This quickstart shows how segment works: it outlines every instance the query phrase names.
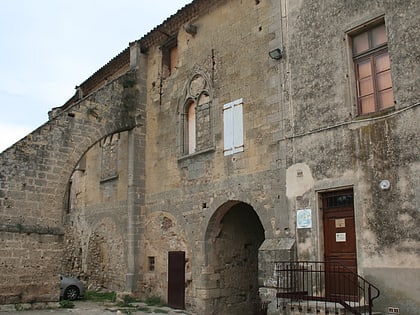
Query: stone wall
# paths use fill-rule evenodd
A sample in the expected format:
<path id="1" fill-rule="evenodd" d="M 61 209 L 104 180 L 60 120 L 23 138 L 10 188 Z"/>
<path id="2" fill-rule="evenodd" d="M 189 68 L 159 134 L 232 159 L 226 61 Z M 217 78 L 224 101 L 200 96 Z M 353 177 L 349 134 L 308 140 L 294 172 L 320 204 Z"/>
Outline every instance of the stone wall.
<path id="1" fill-rule="evenodd" d="M 418 190 L 415 184 L 418 171 L 418 154 L 416 118 L 418 114 L 418 93 L 407 86 L 417 86 L 416 59 L 408 51 L 417 51 L 418 38 L 403 39 L 401 34 L 411 34 L 417 12 L 413 1 L 380 1 L 368 2 L 323 1 L 307 3 L 302 1 L 262 1 L 250 2 L 228 1 L 217 5 L 207 14 L 203 14 L 192 21 L 198 32 L 192 36 L 181 29 L 178 34 L 178 63 L 175 71 L 160 84 L 159 64 L 161 56 L 157 46 L 150 49 L 148 73 L 149 80 L 147 142 L 146 212 L 170 211 L 178 221 L 184 220 L 188 240 L 194 253 L 192 286 L 198 294 L 186 298 L 193 306 L 211 313 L 213 304 L 221 296 L 207 288 L 219 274 L 206 259 L 209 248 L 202 244 L 204 233 L 209 227 L 210 218 L 227 202 L 237 200 L 250 204 L 263 224 L 266 238 L 296 238 L 296 248 L 299 259 L 323 260 L 322 214 L 319 198 L 322 192 L 351 186 L 355 192 L 355 202 L 358 266 L 360 274 L 368 276 L 371 264 L 382 256 L 381 264 L 391 269 L 399 260 L 401 271 L 418 274 L 416 247 L 418 226 L 416 216 Z M 354 93 L 354 76 L 349 43 L 351 30 L 383 15 L 388 31 L 391 58 L 395 64 L 392 68 L 396 105 L 392 111 L 367 117 L 358 117 Z M 182 107 L 185 102 L 185 89 L 193 78 L 204 73 L 209 80 L 213 147 L 186 156 L 182 154 Z M 240 98 L 244 101 L 244 152 L 230 156 L 223 156 L 223 105 Z M 312 208 L 313 224 L 310 229 L 296 229 L 296 210 Z M 268 51 L 277 47 L 284 49 L 284 57 L 279 61 L 270 60 Z M 391 191 L 381 191 L 378 186 L 381 179 L 389 179 L 394 185 Z M 419 301 L 412 300 L 405 305 L 407 311 Z M 381 302 L 377 309 L 385 310 L 388 302 Z M 407 221 L 412 228 L 404 231 Z"/>
<path id="2" fill-rule="evenodd" d="M 192 293 L 191 282 L 191 265 L 193 258 L 193 254 L 191 246 L 186 239 L 183 222 L 178 222 L 171 212 L 167 211 L 156 211 L 144 218 L 144 242 L 143 246 L 144 251 L 139 260 L 141 268 L 140 272 L 143 276 L 143 280 L 139 288 L 140 292 L 143 297 L 150 297 L 157 296 L 163 301 L 167 300 L 167 289 L 168 269 L 167 260 L 169 251 L 184 251 L 186 254 L 186 295 L 190 297 Z M 153 257 L 155 263 L 153 269 L 150 268 L 149 261 L 149 257 Z"/>
<path id="3" fill-rule="evenodd" d="M 36 229 L 32 230 L 26 227 L 18 231 L 0 231 L 1 272 L 0 279 L 1 286 L 0 293 L 0 304 L 15 303 L 30 303 L 59 300 L 59 282 L 60 262 L 62 253 L 63 237 L 62 233 L 55 233 L 51 231 L 47 233 L 43 233 Z"/>
<path id="4" fill-rule="evenodd" d="M 299 259 L 323 260 L 322 208 L 319 197 L 323 192 L 348 187 L 354 188 L 358 272 L 381 287 L 381 297 L 376 302 L 376 309 L 385 313 L 388 306 L 397 305 L 403 313 L 412 314 L 420 301 L 411 294 L 404 280 L 397 281 L 390 275 L 394 272 L 418 277 L 420 272 L 418 261 L 419 223 L 417 198 L 419 190 L 416 184 L 419 172 L 418 129 L 416 121 L 419 114 L 419 93 L 409 87 L 418 85 L 419 77 L 412 71 L 417 71 L 418 63 L 411 52 L 418 51 L 419 36 L 412 36 L 419 9 L 413 1 L 367 1 L 363 2 L 334 1 L 300 2 L 288 1 L 287 15 L 287 34 L 286 51 L 289 57 L 284 66 L 288 73 L 281 80 L 292 80 L 284 105 L 288 135 L 279 143 L 288 151 L 287 172 L 287 193 L 291 222 L 291 229 L 295 231 Z M 387 30 L 395 103 L 395 109 L 381 114 L 358 117 L 349 32 L 357 27 L 368 23 L 378 17 L 383 17 Z M 296 229 L 296 209 L 312 209 L 312 229 Z M 385 179 L 391 181 L 391 189 L 381 190 L 379 183 Z M 404 303 L 397 299 L 390 296 L 403 296 Z"/>
<path id="5" fill-rule="evenodd" d="M 63 271 L 61 266 L 64 234 L 63 220 L 66 210 L 68 180 L 84 153 L 94 144 L 109 134 L 133 128 L 135 124 L 138 96 L 134 104 L 132 96 L 138 94 L 138 88 L 125 82 L 135 80 L 134 72 L 122 76 L 53 117 L 46 123 L 0 155 L 0 213 L 2 240 L 6 246 L 5 255 L 0 256 L 0 271 L 2 278 L 0 285 L 0 293 L 2 303 L 33 301 L 49 301 L 58 299 L 58 275 Z M 11 261 L 20 260 L 21 264 L 16 264 L 11 267 Z"/>
<path id="6" fill-rule="evenodd" d="M 220 247 L 220 243 L 208 236 L 221 230 L 228 234 L 234 223 L 220 220 L 228 217 L 233 203 L 242 202 L 250 206 L 258 219 L 253 224 L 261 223 L 264 237 L 275 235 L 280 237 L 289 223 L 281 194 L 284 189 L 280 159 L 276 144 L 280 122 L 277 105 L 273 97 L 278 89 L 269 81 L 276 73 L 275 64 L 268 56 L 268 42 L 271 36 L 270 18 L 273 13 L 271 3 L 247 1 L 224 1 L 212 7 L 208 14 L 204 12 L 190 22 L 197 27 L 197 34 L 191 35 L 181 27 L 177 35 L 178 59 L 175 71 L 159 85 L 161 53 L 158 46 L 149 49 L 147 126 L 146 177 L 146 192 L 145 213 L 171 213 L 174 222 L 183 229 L 191 278 L 186 279 L 186 306 L 204 314 L 231 314 L 239 311 L 245 302 L 245 312 L 252 312 L 257 292 L 257 274 L 255 270 L 249 277 L 254 283 L 245 295 L 232 287 L 233 282 L 248 276 L 257 257 L 257 252 L 247 253 L 247 267 L 234 269 L 230 272 L 208 256 L 219 256 L 220 262 L 227 261 L 242 264 L 234 260 L 246 254 L 235 255 L 233 248 L 243 246 L 244 239 L 231 239 L 231 246 Z M 195 90 L 197 77 L 208 81 L 202 84 L 208 96 L 205 122 L 200 124 L 197 130 L 197 153 L 185 155 L 183 136 L 183 106 Z M 229 156 L 223 156 L 223 104 L 243 98 L 244 142 L 244 153 Z M 153 234 L 145 233 L 145 240 L 150 247 L 183 250 L 184 242 L 161 245 L 162 237 L 157 241 Z M 155 273 L 157 280 L 166 291 L 165 271 L 167 267 L 166 253 L 164 249 L 157 261 L 162 264 L 163 274 Z M 208 227 L 217 213 L 223 213 L 213 226 Z M 148 222 L 146 228 L 161 231 L 159 227 Z M 197 122 L 204 117 L 198 115 Z M 205 124 L 210 121 L 210 128 Z"/>
<path id="7" fill-rule="evenodd" d="M 25 250 L 34 235 L 50 235 L 59 249 L 63 238 L 67 243 L 65 269 L 97 285 L 129 292 L 141 297 L 156 296 L 168 301 L 168 251 L 182 251 L 186 254 L 184 287 L 186 307 L 201 314 L 252 314 L 259 292 L 261 298 L 274 298 L 272 279 L 275 259 L 324 260 L 321 194 L 348 187 L 354 191 L 358 272 L 379 285 L 383 293 L 375 308 L 384 312 L 388 306 L 397 306 L 406 314 L 413 314 L 420 301 L 412 293 L 415 283 L 404 281 L 419 275 L 418 254 L 419 153 L 418 136 L 419 93 L 414 87 L 419 85 L 417 54 L 420 40 L 415 30 L 419 8 L 414 1 L 282 1 L 196 0 L 142 39 L 130 44 L 130 64 L 137 71 L 127 73 L 64 111 L 1 156 L 0 198 L 2 229 L 7 241 L 25 236 Z M 387 28 L 395 102 L 395 107 L 369 116 L 358 116 L 350 42 L 350 31 L 382 16 Z M 224 151 L 224 105 L 242 99 L 243 152 L 227 155 Z M 197 101 L 196 152 L 185 151 L 185 105 Z M 168 36 L 177 42 L 178 59 L 169 76 L 162 71 L 163 47 L 168 44 Z M 297 210 L 311 209 L 312 225 L 297 230 Z M 5 283 L 25 284 L 25 278 L 16 283 L 8 271 L 9 261 L 1 259 Z M 272 60 L 267 53 L 276 48 L 283 50 L 283 58 Z M 383 178 L 391 181 L 391 188 L 383 191 L 378 185 Z M 55 270 L 51 269 L 47 282 L 53 287 Z M 119 150 L 114 142 L 122 130 L 131 130 L 120 134 Z M 0 284 L 0 292 L 7 292 L 10 286 Z M 401 279 L 394 279 L 392 272 L 404 274 Z M 70 177 L 73 186 L 66 198 Z M 11 250 L 11 258 L 22 247 Z M 196 31 L 183 26 L 187 21 Z M 25 274 L 21 267 L 13 272 Z M 269 312 L 277 312 L 272 303 Z"/>

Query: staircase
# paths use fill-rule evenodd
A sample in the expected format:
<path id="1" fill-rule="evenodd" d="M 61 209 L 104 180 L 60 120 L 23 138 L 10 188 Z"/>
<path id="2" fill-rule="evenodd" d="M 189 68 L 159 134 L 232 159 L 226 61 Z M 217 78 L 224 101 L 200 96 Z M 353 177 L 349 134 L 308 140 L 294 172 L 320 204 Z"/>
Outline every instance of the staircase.
<path id="1" fill-rule="evenodd" d="M 346 315 L 350 314 L 361 315 L 367 314 L 371 315 L 378 314 L 373 312 L 373 302 L 380 294 L 379 289 L 350 269 L 340 264 L 328 262 L 312 261 L 280 261 L 275 264 L 275 273 L 277 277 L 277 308 L 288 314 L 329 314 Z"/>

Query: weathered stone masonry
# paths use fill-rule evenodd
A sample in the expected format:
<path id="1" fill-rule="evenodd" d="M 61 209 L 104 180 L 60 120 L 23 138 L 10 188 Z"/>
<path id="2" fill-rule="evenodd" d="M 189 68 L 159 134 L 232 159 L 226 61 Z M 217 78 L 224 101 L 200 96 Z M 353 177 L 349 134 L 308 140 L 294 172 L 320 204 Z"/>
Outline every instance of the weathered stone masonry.
<path id="1" fill-rule="evenodd" d="M 73 170 L 84 153 L 96 142 L 106 136 L 117 132 L 135 128 L 138 104 L 130 104 L 128 95 L 136 93 L 137 87 L 126 87 L 126 81 L 136 80 L 134 71 L 118 78 L 95 93 L 90 95 L 70 106 L 33 132 L 14 146 L 1 154 L 1 179 L 0 186 L 1 224 L 2 242 L 6 244 L 2 249 L 1 275 L 0 298 L 1 302 L 31 302 L 41 300 L 55 300 L 58 296 L 58 274 L 63 271 L 60 263 L 63 252 L 64 229 L 63 225 L 64 205 L 67 185 Z M 26 253 L 21 255 L 16 253 Z"/>
<path id="2" fill-rule="evenodd" d="M 57 300 L 57 274 L 63 272 L 77 276 L 93 287 L 102 287 L 143 298 L 154 296 L 205 315 L 253 314 L 260 299 L 270 301 L 267 314 L 276 314 L 274 264 L 275 260 L 325 260 L 322 196 L 328 193 L 345 190 L 353 191 L 357 266 L 357 272 L 380 287 L 381 294 L 374 309 L 386 313 L 388 306 L 400 308 L 400 313 L 415 314 L 420 306 L 418 297 L 419 191 L 419 89 L 418 61 L 420 38 L 416 30 L 420 7 L 411 0 L 351 1 L 195 0 L 138 40 L 78 87 L 77 93 L 63 107 L 54 109 L 48 122 L 1 154 L 0 191 L 1 222 L 0 303 Z M 357 94 L 351 48 L 351 37 L 373 21 L 385 23 L 394 98 L 393 106 L 369 115 L 360 115 L 357 108 Z M 224 105 L 234 101 L 241 104 L 243 128 L 243 151 L 225 155 Z M 172 252 L 185 253 L 185 276 L 175 285 L 175 290 L 186 294 L 176 301 L 171 290 L 169 256 Z M 297 210 L 311 209 L 311 228 L 297 228 Z M 191 139 L 188 107 L 195 103 L 195 133 Z M 278 60 L 271 59 L 267 52 L 280 47 L 284 55 Z M 381 189 L 379 183 L 386 178 L 391 184 L 390 189 Z M 175 52 L 171 65 L 168 59 L 171 51 Z"/>

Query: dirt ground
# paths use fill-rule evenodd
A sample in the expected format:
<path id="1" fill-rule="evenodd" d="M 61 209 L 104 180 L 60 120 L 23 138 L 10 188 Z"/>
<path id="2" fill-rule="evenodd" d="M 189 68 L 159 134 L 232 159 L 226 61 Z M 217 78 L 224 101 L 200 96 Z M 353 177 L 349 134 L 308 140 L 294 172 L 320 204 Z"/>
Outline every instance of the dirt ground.
<path id="1" fill-rule="evenodd" d="M 145 315 L 156 314 L 179 315 L 195 315 L 195 314 L 182 310 L 177 310 L 162 306 L 148 306 L 142 303 L 133 303 L 133 308 L 120 308 L 112 304 L 100 302 L 80 301 L 74 301 L 74 308 L 63 309 L 63 308 L 32 310 L 15 310 L 12 306 L 7 310 L 0 311 L 0 315 L 46 315 L 48 314 L 57 315 L 122 315 L 126 314 L 131 315 Z"/>

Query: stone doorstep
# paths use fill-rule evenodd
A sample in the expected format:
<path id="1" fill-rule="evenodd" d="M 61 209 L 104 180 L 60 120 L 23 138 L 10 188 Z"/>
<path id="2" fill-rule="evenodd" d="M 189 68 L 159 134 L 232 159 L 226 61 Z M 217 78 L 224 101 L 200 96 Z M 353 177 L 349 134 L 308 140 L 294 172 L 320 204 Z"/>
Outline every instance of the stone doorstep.
<path id="1" fill-rule="evenodd" d="M 342 305 L 329 302 L 318 302 L 308 301 L 310 302 L 294 303 L 287 303 L 286 307 L 290 312 L 290 314 L 297 315 L 305 314 L 334 315 L 345 315 L 351 313 L 345 309 Z M 382 313 L 373 311 L 371 315 L 382 315 Z M 370 313 L 363 311 L 360 313 L 363 315 L 367 315 Z M 278 308 L 285 309 L 281 304 Z"/>

